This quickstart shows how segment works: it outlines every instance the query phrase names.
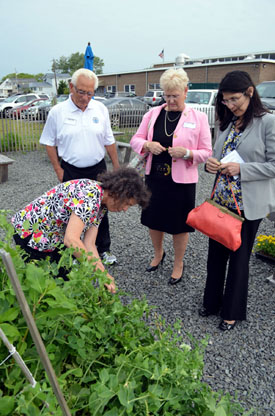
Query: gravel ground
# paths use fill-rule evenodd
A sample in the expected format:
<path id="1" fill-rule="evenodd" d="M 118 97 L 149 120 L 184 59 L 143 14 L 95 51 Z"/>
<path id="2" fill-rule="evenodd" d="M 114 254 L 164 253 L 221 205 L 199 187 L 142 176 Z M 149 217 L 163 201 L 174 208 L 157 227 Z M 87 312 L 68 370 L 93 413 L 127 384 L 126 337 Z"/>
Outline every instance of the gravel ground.
<path id="1" fill-rule="evenodd" d="M 191 333 L 197 340 L 209 335 L 209 343 L 206 349 L 204 379 L 216 390 L 220 389 L 233 395 L 237 392 L 239 398 L 247 409 L 255 408 L 254 416 L 275 416 L 274 385 L 274 300 L 275 286 L 266 280 L 274 271 L 274 267 L 257 259 L 252 255 L 250 263 L 250 280 L 248 304 L 248 320 L 240 323 L 230 333 L 223 333 L 217 328 L 219 317 L 200 318 L 197 311 L 201 304 L 205 281 L 208 238 L 197 232 L 191 235 L 185 258 L 185 272 L 183 281 L 175 287 L 168 286 L 167 281 L 172 271 L 172 241 L 170 236 L 166 236 L 165 241 L 166 258 L 163 267 L 149 275 L 144 272 L 152 255 L 151 243 L 146 228 L 140 225 L 140 211 L 134 207 L 126 213 L 109 213 L 112 242 L 112 252 L 118 256 L 118 264 L 110 268 L 119 288 L 138 297 L 146 295 L 149 303 L 156 306 L 157 310 L 165 319 L 167 323 L 172 324 L 178 319 L 183 320 L 185 331 Z M 13 213 L 57 183 L 57 179 L 44 150 L 27 153 L 9 153 L 8 156 L 16 161 L 9 167 L 9 176 L 8 181 L 0 185 L 1 204 L 0 209 L 9 209 Z M 197 189 L 197 204 L 201 203 L 210 193 L 213 176 L 206 173 L 200 167 L 200 179 Z M 261 222 L 259 233 L 274 234 L 274 223 L 266 219 Z"/>

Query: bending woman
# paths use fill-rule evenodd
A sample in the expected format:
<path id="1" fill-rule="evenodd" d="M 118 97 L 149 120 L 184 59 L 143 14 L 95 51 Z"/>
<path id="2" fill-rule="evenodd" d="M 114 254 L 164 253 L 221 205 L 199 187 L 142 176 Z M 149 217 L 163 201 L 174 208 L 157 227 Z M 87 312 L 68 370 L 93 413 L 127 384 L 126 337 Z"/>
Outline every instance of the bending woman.
<path id="1" fill-rule="evenodd" d="M 99 177 L 100 182 L 88 179 L 71 180 L 58 185 L 33 201 L 13 216 L 12 223 L 15 229 L 14 240 L 19 245 L 28 253 L 30 259 L 41 259 L 49 256 L 51 261 L 58 261 L 60 257 L 57 245 L 63 242 L 66 247 L 72 247 L 76 249 L 74 257 L 81 257 L 80 249 L 90 254 L 97 260 L 96 267 L 101 270 L 105 270 L 96 247 L 96 239 L 99 225 L 104 215 L 108 210 L 112 212 L 127 211 L 129 207 L 139 204 L 143 209 L 148 203 L 150 194 L 135 169 L 127 168 L 121 168 L 111 172 L 104 172 Z M 113 277 L 107 274 L 111 284 L 106 285 L 107 289 L 114 293 L 116 289 Z M 60 276 L 66 279 L 66 272 Z"/>

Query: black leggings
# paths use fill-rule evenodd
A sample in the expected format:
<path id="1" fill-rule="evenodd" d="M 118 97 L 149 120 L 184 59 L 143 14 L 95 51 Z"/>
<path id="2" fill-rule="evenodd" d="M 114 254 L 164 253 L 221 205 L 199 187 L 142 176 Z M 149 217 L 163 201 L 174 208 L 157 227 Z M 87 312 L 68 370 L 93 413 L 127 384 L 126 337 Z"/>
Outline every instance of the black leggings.
<path id="1" fill-rule="evenodd" d="M 31 235 L 23 239 L 16 233 L 13 236 L 15 243 L 21 247 L 28 255 L 28 258 L 25 260 L 28 262 L 31 260 L 37 260 L 46 259 L 48 256 L 51 263 L 54 262 L 58 263 L 61 257 L 61 256 L 56 248 L 53 252 L 47 252 L 41 251 L 34 249 L 27 245 L 30 239 L 31 239 Z M 69 271 L 69 270 L 66 269 L 60 266 L 59 271 L 59 277 L 61 277 L 65 280 L 68 280 L 67 275 Z"/>

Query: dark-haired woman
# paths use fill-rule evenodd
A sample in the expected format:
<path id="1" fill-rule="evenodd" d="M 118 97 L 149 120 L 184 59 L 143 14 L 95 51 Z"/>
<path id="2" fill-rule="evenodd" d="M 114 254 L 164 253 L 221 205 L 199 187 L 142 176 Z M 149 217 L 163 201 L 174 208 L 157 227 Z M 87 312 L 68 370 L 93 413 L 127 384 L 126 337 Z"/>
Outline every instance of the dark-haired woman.
<path id="1" fill-rule="evenodd" d="M 234 252 L 213 240 L 209 239 L 209 247 L 207 267 L 207 276 L 203 306 L 199 311 L 200 316 L 207 316 L 220 313 L 222 318 L 218 328 L 224 331 L 233 329 L 237 321 L 246 319 L 249 267 L 249 261 L 255 238 L 261 219 L 275 209 L 275 116 L 269 113 L 263 106 L 256 89 L 249 75 L 242 71 L 234 71 L 227 74 L 221 81 L 217 97 L 216 110 L 219 122 L 219 132 L 212 156 L 206 161 L 206 170 L 217 176 L 222 173 L 214 194 L 214 201 L 236 212 L 236 207 L 227 182 L 227 175 L 229 176 L 238 204 L 245 219 L 242 228 L 242 243 L 239 249 Z M 231 162 L 222 161 L 226 157 L 230 157 Z"/>
<path id="2" fill-rule="evenodd" d="M 80 250 L 90 253 L 97 259 L 96 267 L 104 272 L 104 267 L 99 256 L 95 243 L 99 225 L 104 215 L 108 210 L 112 212 L 127 211 L 129 207 L 139 204 L 143 209 L 148 203 L 150 196 L 142 180 L 134 169 L 128 168 L 121 168 L 112 172 L 104 172 L 98 177 L 100 182 L 87 179 L 79 179 L 61 183 L 33 201 L 13 216 L 12 223 L 15 229 L 14 240 L 19 245 L 28 253 L 30 259 L 41 259 L 49 256 L 51 261 L 58 261 L 60 257 L 57 245 L 63 242 L 66 247 L 72 247 L 76 249 L 74 255 L 77 259 L 80 255 Z M 108 274 L 111 283 L 105 286 L 110 292 L 115 293 L 115 285 L 113 277 Z"/>

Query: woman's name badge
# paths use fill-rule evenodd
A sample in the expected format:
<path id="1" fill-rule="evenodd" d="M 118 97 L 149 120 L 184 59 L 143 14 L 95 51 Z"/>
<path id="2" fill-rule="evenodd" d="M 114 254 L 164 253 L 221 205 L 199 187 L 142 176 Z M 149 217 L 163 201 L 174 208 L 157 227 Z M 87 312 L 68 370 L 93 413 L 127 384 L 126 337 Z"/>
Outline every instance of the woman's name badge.
<path id="1" fill-rule="evenodd" d="M 184 127 L 194 129 L 196 128 L 196 124 L 194 123 L 188 122 L 184 122 L 183 128 Z"/>

